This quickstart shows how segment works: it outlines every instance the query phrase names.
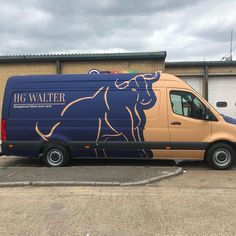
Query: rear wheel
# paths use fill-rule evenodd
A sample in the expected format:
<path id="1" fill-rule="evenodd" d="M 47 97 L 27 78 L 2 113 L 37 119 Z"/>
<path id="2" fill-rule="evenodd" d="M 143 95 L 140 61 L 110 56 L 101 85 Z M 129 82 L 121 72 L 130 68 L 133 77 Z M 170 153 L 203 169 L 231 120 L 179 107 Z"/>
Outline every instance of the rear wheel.
<path id="1" fill-rule="evenodd" d="M 70 160 L 70 156 L 68 151 L 64 146 L 58 145 L 54 144 L 56 145 L 50 145 L 46 147 L 43 153 L 43 160 L 46 165 L 50 167 L 57 167 L 66 166 L 68 165 Z"/>
<path id="2" fill-rule="evenodd" d="M 235 161 L 235 155 L 236 157 L 235 151 L 231 146 L 225 143 L 219 143 L 215 144 L 209 148 L 206 154 L 206 160 L 210 167 L 214 169 L 224 170 L 229 169 L 232 167 Z"/>

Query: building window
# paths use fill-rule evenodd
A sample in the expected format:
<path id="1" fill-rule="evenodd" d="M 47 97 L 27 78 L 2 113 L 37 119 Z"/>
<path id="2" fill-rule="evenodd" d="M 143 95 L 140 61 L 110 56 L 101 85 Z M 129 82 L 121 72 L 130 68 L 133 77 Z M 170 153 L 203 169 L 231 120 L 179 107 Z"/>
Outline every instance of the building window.
<path id="1" fill-rule="evenodd" d="M 217 102 L 216 105 L 218 107 L 227 107 L 227 102 L 221 101 L 219 102 Z"/>

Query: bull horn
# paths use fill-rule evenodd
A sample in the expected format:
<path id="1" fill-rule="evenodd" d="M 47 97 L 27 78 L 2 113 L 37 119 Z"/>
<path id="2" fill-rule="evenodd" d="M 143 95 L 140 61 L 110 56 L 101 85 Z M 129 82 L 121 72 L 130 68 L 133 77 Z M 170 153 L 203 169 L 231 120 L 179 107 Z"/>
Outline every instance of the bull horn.
<path id="1" fill-rule="evenodd" d="M 153 74 L 148 74 L 144 75 L 144 79 L 147 80 L 158 80 L 160 76 L 160 72 L 155 71 L 157 72 L 155 72 L 153 77 Z M 147 76 L 152 76 L 148 78 L 147 77 Z"/>

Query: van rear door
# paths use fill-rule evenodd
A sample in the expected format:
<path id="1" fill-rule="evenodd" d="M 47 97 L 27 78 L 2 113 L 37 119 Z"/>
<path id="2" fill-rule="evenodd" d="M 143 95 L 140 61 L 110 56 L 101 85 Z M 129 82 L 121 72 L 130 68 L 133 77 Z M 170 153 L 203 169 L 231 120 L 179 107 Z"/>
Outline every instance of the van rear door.
<path id="1" fill-rule="evenodd" d="M 174 159 L 202 159 L 204 154 L 204 150 L 207 143 L 211 136 L 212 130 L 212 122 L 205 119 L 205 115 L 207 110 L 207 107 L 192 91 L 176 89 L 177 88 L 168 88 L 167 91 L 169 127 L 171 142 L 172 155 Z"/>

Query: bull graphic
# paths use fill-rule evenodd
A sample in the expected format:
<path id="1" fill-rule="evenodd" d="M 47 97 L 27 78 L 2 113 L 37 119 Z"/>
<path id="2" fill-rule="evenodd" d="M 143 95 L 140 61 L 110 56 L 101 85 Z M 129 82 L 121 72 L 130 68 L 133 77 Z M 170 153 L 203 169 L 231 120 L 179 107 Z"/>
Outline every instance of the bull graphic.
<path id="1" fill-rule="evenodd" d="M 154 74 L 145 74 L 137 75 L 130 79 L 125 81 L 116 80 L 106 86 L 102 86 L 89 96 L 81 97 L 67 104 L 61 112 L 60 116 L 63 117 L 70 113 L 71 109 L 76 109 L 76 116 L 78 116 L 78 120 L 84 120 L 82 115 L 90 105 L 90 107 L 98 106 L 102 109 L 97 109 L 97 113 L 95 110 L 90 116 L 96 124 L 95 127 L 88 137 L 87 139 L 93 139 L 89 141 L 103 141 L 105 142 L 120 141 L 130 142 L 128 141 L 140 142 L 144 141 L 143 131 L 146 123 L 146 117 L 144 111 L 153 107 L 157 99 L 152 88 L 153 83 L 159 80 L 160 76 L 159 72 Z M 56 133 L 64 121 L 61 121 L 52 126 L 51 130 L 47 134 L 40 131 L 38 122 L 36 121 L 35 130 L 42 139 L 46 141 L 50 141 Z M 149 150 L 132 150 L 132 156 L 148 157 L 152 157 L 152 152 Z M 113 150 L 95 149 L 94 151 L 96 155 L 105 157 L 114 156 L 111 152 Z M 75 140 L 87 141 L 84 134 L 80 134 Z M 128 149 L 122 155 L 127 155 Z M 82 107 L 84 102 L 86 104 L 83 109 Z"/>

